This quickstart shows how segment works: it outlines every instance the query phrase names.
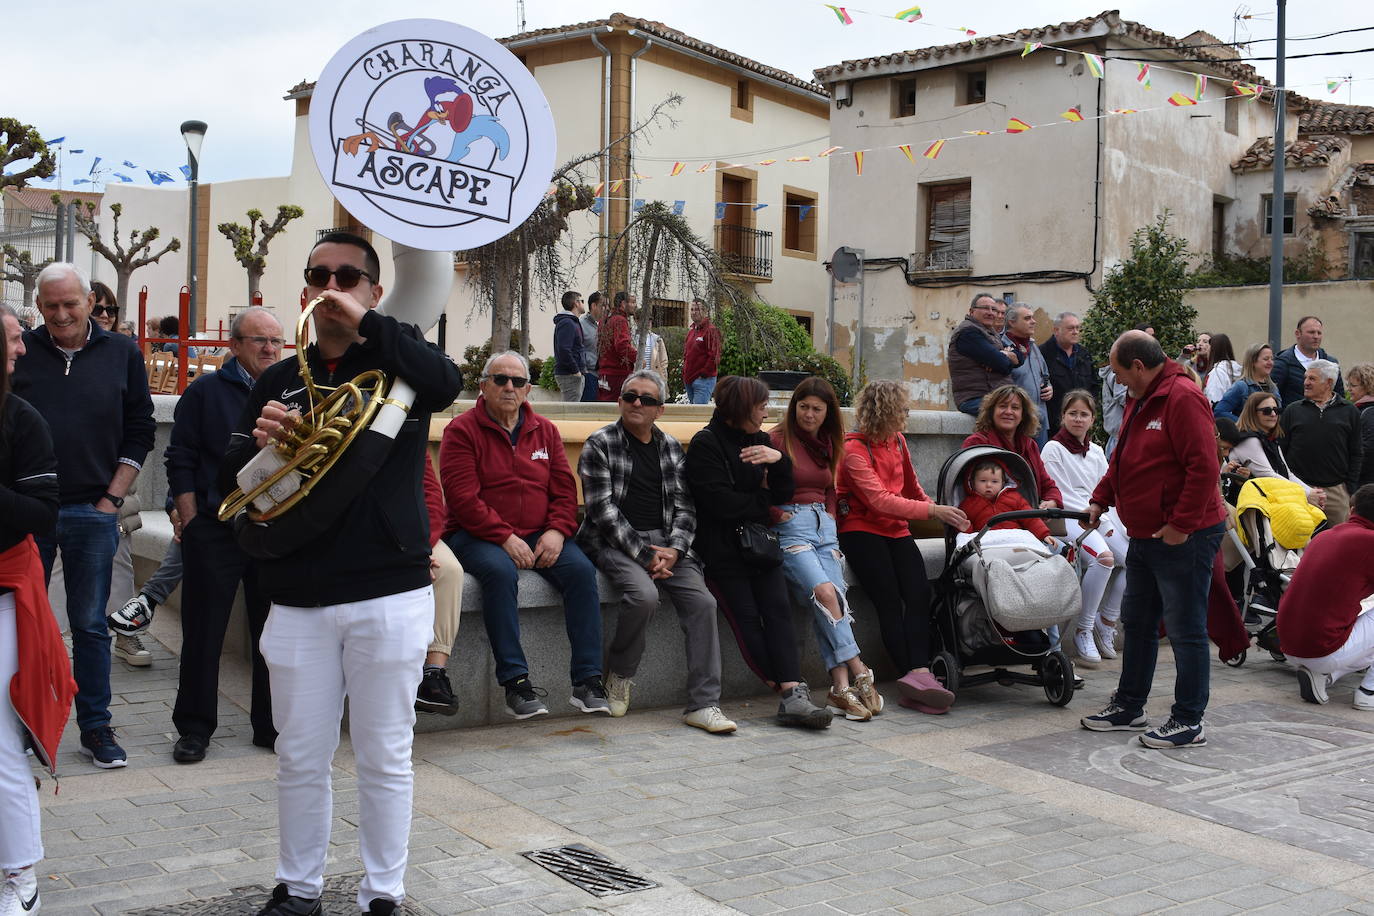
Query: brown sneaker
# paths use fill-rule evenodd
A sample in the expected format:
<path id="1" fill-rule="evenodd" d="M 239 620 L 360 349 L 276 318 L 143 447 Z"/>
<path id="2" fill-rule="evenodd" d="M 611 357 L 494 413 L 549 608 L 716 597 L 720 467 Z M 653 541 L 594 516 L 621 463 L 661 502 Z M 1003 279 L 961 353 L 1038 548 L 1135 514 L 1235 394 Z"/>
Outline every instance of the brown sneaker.
<path id="1" fill-rule="evenodd" d="M 862 700 L 861 701 L 852 686 L 838 692 L 833 686 L 827 696 L 827 706 L 847 719 L 853 721 L 866 721 L 870 719 L 872 714 Z"/>
<path id="2" fill-rule="evenodd" d="M 852 690 L 859 697 L 871 714 L 876 716 L 882 712 L 884 705 L 884 697 L 876 690 L 873 673 L 870 668 L 864 673 L 856 676 L 852 685 Z"/>

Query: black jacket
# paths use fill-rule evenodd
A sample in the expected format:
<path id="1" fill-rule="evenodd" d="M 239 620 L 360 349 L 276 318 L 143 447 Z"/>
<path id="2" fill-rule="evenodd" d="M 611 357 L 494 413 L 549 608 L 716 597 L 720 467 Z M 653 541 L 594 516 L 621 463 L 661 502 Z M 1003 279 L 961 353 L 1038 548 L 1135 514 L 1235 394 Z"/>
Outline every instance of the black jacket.
<path id="1" fill-rule="evenodd" d="M 55 529 L 59 509 L 58 498 L 57 463 L 47 423 L 27 401 L 12 394 L 5 397 L 0 410 L 0 553 L 8 550 L 31 534 L 51 536 Z"/>
<path id="2" fill-rule="evenodd" d="M 1296 346 L 1291 346 L 1275 355 L 1270 379 L 1277 388 L 1281 404 L 1287 405 L 1296 403 L 1304 398 L 1303 384 L 1305 369 L 1295 353 Z M 1335 385 L 1336 396 L 1344 397 L 1343 379 L 1338 372 Z M 1323 349 L 1319 347 L 1317 357 L 1335 363 L 1339 362 Z"/>
<path id="3" fill-rule="evenodd" d="M 165 457 L 170 498 L 189 492 L 195 495 L 198 514 L 214 518 L 225 494 L 219 489 L 218 472 L 228 447 L 230 435 L 240 418 L 252 387 L 250 381 L 236 359 L 230 359 L 217 371 L 204 374 L 189 385 L 178 401 Z"/>
<path id="4" fill-rule="evenodd" d="M 153 446 L 156 427 L 143 357 L 131 338 L 107 332 L 90 321 L 86 345 L 69 357 L 54 344 L 45 325 L 24 333 L 25 355 L 18 359 L 12 381 L 13 391 L 29 402 L 49 424 L 58 462 L 59 497 L 62 506 L 97 502 L 107 490 L 121 459 L 139 468 Z"/>
<path id="5" fill-rule="evenodd" d="M 739 559 L 734 531 L 743 522 L 769 523 L 769 507 L 791 503 L 794 491 L 792 462 L 785 452 L 779 461 L 770 465 L 749 465 L 740 460 L 740 450 L 749 445 L 773 446 L 770 436 L 763 431 L 748 434 L 726 424 L 714 414 L 707 427 L 693 437 L 686 459 L 687 480 L 696 504 L 697 522 L 694 549 L 702 557 L 708 575 L 743 574 L 753 570 Z"/>
<path id="6" fill-rule="evenodd" d="M 1308 399 L 1302 398 L 1282 409 L 1281 424 L 1284 434 L 1281 445 L 1291 471 L 1307 485 L 1323 487 L 1346 484 L 1349 494 L 1353 495 L 1360 477 L 1363 453 L 1360 425 L 1360 412 L 1353 404 L 1338 396 L 1326 408 L 1321 408 Z"/>
<path id="7" fill-rule="evenodd" d="M 571 375 L 580 374 L 583 370 L 583 334 L 582 327 L 577 315 L 570 311 L 565 310 L 556 314 L 553 319 L 555 325 L 553 346 L 554 358 L 554 370 L 557 375 Z"/>
<path id="8" fill-rule="evenodd" d="M 335 531 L 285 559 L 259 561 L 260 587 L 273 602 L 301 608 L 361 601 L 429 586 L 429 526 L 422 485 L 422 459 L 427 457 L 431 413 L 448 407 L 461 389 L 461 375 L 452 360 L 424 339 L 417 328 L 370 310 L 358 327 L 364 342 L 351 345 L 331 373 L 312 344 L 306 353 L 316 385 L 335 386 L 366 370 L 379 369 L 404 378 L 416 391 L 416 399 L 372 485 L 358 493 L 344 512 Z M 219 475 L 220 492 L 233 492 L 237 471 L 258 452 L 251 433 L 264 405 L 272 399 L 305 413 L 309 405 L 295 355 L 267 368 L 254 386 L 233 432 Z"/>
<path id="9" fill-rule="evenodd" d="M 1360 476 L 1358 483 L 1362 486 L 1374 482 L 1374 402 L 1368 402 L 1358 406 L 1360 413 L 1360 424 L 1363 455 Z"/>
<path id="10" fill-rule="evenodd" d="M 1039 347 L 1046 363 L 1053 392 L 1052 398 L 1046 405 L 1048 413 L 1048 434 L 1052 436 L 1059 427 L 1063 396 L 1073 389 L 1083 389 L 1095 394 L 1098 384 L 1097 371 L 1087 350 L 1080 344 L 1074 344 L 1072 366 L 1056 339 L 1052 337 Z"/>

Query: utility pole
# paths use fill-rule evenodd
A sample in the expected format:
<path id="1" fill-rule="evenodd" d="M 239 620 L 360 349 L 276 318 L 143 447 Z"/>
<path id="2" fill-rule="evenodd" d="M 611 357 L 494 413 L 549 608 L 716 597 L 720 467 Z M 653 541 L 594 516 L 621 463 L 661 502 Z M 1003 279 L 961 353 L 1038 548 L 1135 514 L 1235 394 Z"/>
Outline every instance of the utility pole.
<path id="1" fill-rule="evenodd" d="M 1284 192 L 1286 156 L 1285 142 L 1286 98 L 1285 36 L 1286 28 L 1286 0 L 1276 0 L 1277 16 L 1276 77 L 1273 173 L 1273 183 L 1270 212 L 1271 252 L 1268 329 L 1268 341 L 1276 347 L 1281 340 L 1283 283 L 1284 214 L 1286 210 Z"/>

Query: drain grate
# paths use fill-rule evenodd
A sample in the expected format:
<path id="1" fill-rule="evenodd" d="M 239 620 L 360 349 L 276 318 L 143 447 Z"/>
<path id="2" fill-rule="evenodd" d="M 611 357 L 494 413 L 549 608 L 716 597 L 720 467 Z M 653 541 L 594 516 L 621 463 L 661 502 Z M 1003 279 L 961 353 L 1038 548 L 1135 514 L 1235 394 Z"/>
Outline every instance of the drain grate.
<path id="1" fill-rule="evenodd" d="M 598 897 L 617 895 L 659 887 L 657 883 L 635 874 L 581 843 L 522 853 L 525 857 L 578 887 Z"/>

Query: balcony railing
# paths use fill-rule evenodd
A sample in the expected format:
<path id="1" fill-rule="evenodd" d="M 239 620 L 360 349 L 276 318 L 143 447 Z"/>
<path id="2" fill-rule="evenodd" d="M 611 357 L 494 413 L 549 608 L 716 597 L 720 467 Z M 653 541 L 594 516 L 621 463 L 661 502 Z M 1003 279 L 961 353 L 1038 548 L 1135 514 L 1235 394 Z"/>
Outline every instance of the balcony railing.
<path id="1" fill-rule="evenodd" d="M 950 247 L 934 251 L 914 253 L 911 260 L 911 272 L 927 272 L 961 270 L 971 270 L 972 254 L 970 249 Z"/>
<path id="2" fill-rule="evenodd" d="M 772 278 L 772 232 L 719 222 L 716 227 L 716 249 L 727 270 L 741 276 L 756 278 Z"/>

